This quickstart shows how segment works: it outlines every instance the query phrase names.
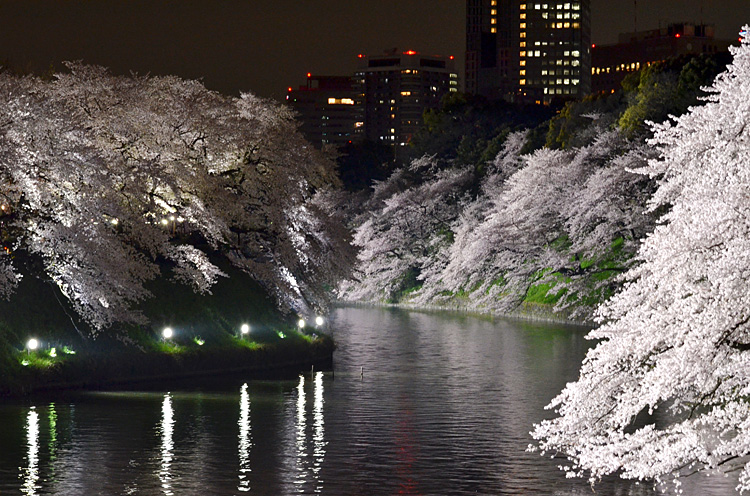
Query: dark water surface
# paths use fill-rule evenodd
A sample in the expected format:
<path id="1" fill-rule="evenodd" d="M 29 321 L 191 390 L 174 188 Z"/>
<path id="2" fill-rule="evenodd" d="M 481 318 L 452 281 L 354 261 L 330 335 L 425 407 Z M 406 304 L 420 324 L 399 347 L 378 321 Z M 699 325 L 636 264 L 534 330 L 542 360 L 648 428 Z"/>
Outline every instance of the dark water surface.
<path id="1" fill-rule="evenodd" d="M 542 409 L 567 381 L 574 380 L 588 345 L 583 329 L 497 320 L 493 321 L 452 314 L 421 313 L 384 309 L 345 308 L 334 311 L 330 325 L 338 346 L 335 358 L 335 374 L 316 372 L 288 380 L 264 381 L 228 378 L 208 384 L 185 384 L 149 392 L 111 392 L 45 397 L 0 404 L 0 496 L 11 494 L 104 495 L 227 495 L 245 493 L 264 495 L 320 494 L 329 495 L 655 495 L 651 485 L 613 479 L 597 484 L 595 494 L 585 481 L 565 479 L 554 460 L 526 452 L 531 424 L 550 414 Z M 684 494 L 714 496 L 733 494 L 734 481 L 718 477 L 693 476 L 684 481 Z"/>

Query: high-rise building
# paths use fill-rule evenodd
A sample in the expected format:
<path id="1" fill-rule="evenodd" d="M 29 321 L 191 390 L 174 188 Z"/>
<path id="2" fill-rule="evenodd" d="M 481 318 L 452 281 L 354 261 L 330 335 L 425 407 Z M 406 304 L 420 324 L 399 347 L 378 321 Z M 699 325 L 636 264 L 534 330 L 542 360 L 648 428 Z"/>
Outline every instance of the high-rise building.
<path id="1" fill-rule="evenodd" d="M 591 92 L 590 0 L 568 1 L 540 0 L 467 0 L 466 51 L 466 91 L 493 99 L 532 103 L 548 103 L 554 100 L 579 98 Z"/>
<path id="2" fill-rule="evenodd" d="M 597 93 L 610 93 L 620 89 L 622 80 L 630 73 L 656 62 L 664 61 L 668 58 L 686 55 L 714 54 L 727 51 L 733 41 L 714 39 L 714 25 L 686 23 L 674 23 L 658 29 L 620 34 L 616 45 L 597 45 L 592 48 L 592 92 Z"/>
<path id="3" fill-rule="evenodd" d="M 355 85 L 361 118 L 356 125 L 359 132 L 368 140 L 385 142 L 395 147 L 397 157 L 401 147 L 406 146 L 422 124 L 422 114 L 426 109 L 439 107 L 441 98 L 447 93 L 458 90 L 458 76 L 455 70 L 453 57 L 433 56 L 424 55 L 411 50 L 401 53 L 394 50 L 386 54 L 378 56 L 359 55 L 359 64 L 355 78 Z"/>
<path id="4" fill-rule="evenodd" d="M 300 124 L 300 130 L 307 140 L 319 148 L 324 145 L 345 145 L 352 142 L 355 138 L 355 126 L 359 113 L 356 107 L 355 93 L 352 78 L 344 76 L 317 76 L 308 73 L 305 87 L 301 86 L 296 90 L 289 86 L 286 98 L 288 104 L 297 111 Z"/>

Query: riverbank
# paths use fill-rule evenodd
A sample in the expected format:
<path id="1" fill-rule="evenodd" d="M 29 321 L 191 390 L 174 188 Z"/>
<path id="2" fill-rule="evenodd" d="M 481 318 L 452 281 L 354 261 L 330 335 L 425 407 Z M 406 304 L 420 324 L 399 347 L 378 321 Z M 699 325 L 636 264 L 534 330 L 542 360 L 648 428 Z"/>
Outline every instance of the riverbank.
<path id="1" fill-rule="evenodd" d="M 191 378 L 237 374 L 275 376 L 314 369 L 326 370 L 332 368 L 332 357 L 335 345 L 331 337 L 325 335 L 311 336 L 299 334 L 292 334 L 274 343 L 257 343 L 238 339 L 233 344 L 221 346 L 198 346 L 190 347 L 167 343 L 156 350 L 143 351 L 135 349 L 119 350 L 115 352 L 94 351 L 76 352 L 54 349 L 32 352 L 18 352 L 16 363 L 9 362 L 3 371 L 0 381 L 0 397 L 16 397 L 39 392 L 67 390 L 94 390 Z"/>

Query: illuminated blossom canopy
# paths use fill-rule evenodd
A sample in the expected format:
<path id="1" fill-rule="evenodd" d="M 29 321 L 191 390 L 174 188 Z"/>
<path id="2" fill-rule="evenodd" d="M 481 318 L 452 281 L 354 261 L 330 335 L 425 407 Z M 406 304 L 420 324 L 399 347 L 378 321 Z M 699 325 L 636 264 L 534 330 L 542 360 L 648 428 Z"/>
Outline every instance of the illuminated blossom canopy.
<path id="1" fill-rule="evenodd" d="M 348 240 L 331 208 L 329 188 L 337 182 L 332 162 L 302 140 L 291 113 L 284 107 L 247 94 L 232 99 L 206 89 L 201 83 L 170 77 L 114 77 L 103 68 L 75 63 L 51 81 L 0 73 L 0 238 L 6 250 L 0 255 L 0 296 L 10 297 L 23 274 L 47 274 L 80 315 L 97 331 L 120 321 L 143 321 L 143 316 L 133 311 L 134 304 L 151 296 L 143 284 L 166 274 L 204 294 L 224 274 L 213 261 L 219 256 L 252 276 L 275 297 L 281 310 L 307 313 L 327 306 L 326 285 L 333 285 L 347 267 Z"/>
<path id="2" fill-rule="evenodd" d="M 623 290 L 600 309 L 601 326 L 588 336 L 600 341 L 584 360 L 578 381 L 569 384 L 551 404 L 558 417 L 539 423 L 533 433 L 542 451 L 560 453 L 568 458 L 570 474 L 590 477 L 593 482 L 607 474 L 618 473 L 627 478 L 667 480 L 697 470 L 740 470 L 738 491 L 750 491 L 750 271 L 750 40 L 746 34 L 739 48 L 731 48 L 735 62 L 715 80 L 706 103 L 672 122 L 656 125 L 651 144 L 659 148 L 662 157 L 650 162 L 650 172 L 663 178 L 651 204 L 652 208 L 669 207 L 655 231 L 644 242 L 637 257 L 643 262 L 625 275 L 627 282 Z"/>

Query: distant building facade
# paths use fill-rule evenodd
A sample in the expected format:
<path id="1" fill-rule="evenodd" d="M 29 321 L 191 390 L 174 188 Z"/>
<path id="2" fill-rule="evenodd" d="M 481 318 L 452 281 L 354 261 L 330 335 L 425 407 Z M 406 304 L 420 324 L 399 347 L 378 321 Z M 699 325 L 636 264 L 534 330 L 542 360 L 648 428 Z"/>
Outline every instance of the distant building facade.
<path id="1" fill-rule="evenodd" d="M 548 103 L 554 100 L 581 98 L 591 92 L 590 0 L 571 1 L 507 0 L 467 0 L 465 88 L 468 93 L 478 94 L 494 100 L 499 99 L 528 103 Z"/>
<path id="2" fill-rule="evenodd" d="M 301 124 L 300 129 L 305 138 L 319 149 L 324 145 L 345 145 L 352 142 L 355 138 L 355 124 L 358 120 L 359 112 L 356 103 L 356 95 L 352 78 L 345 76 L 320 76 L 308 74 L 305 86 L 301 86 L 297 89 L 288 88 L 286 99 L 288 104 L 298 113 L 298 118 Z"/>
<path id="3" fill-rule="evenodd" d="M 597 45 L 592 48 L 592 92 L 597 93 L 610 93 L 620 89 L 622 80 L 629 74 L 653 63 L 663 61 L 671 57 L 694 54 L 713 54 L 727 50 L 732 41 L 714 39 L 714 25 L 684 23 L 674 23 L 660 29 L 621 34 L 617 44 L 607 45 Z"/>
<path id="4" fill-rule="evenodd" d="M 368 140 L 384 142 L 395 147 L 397 157 L 400 148 L 408 145 L 413 135 L 422 126 L 422 114 L 426 109 L 439 107 L 441 98 L 447 93 L 457 91 L 459 84 L 453 57 L 434 56 L 424 55 L 411 50 L 401 53 L 394 50 L 389 53 L 377 56 L 359 55 L 359 62 L 355 78 L 355 88 L 360 115 L 356 125 L 357 134 Z"/>

